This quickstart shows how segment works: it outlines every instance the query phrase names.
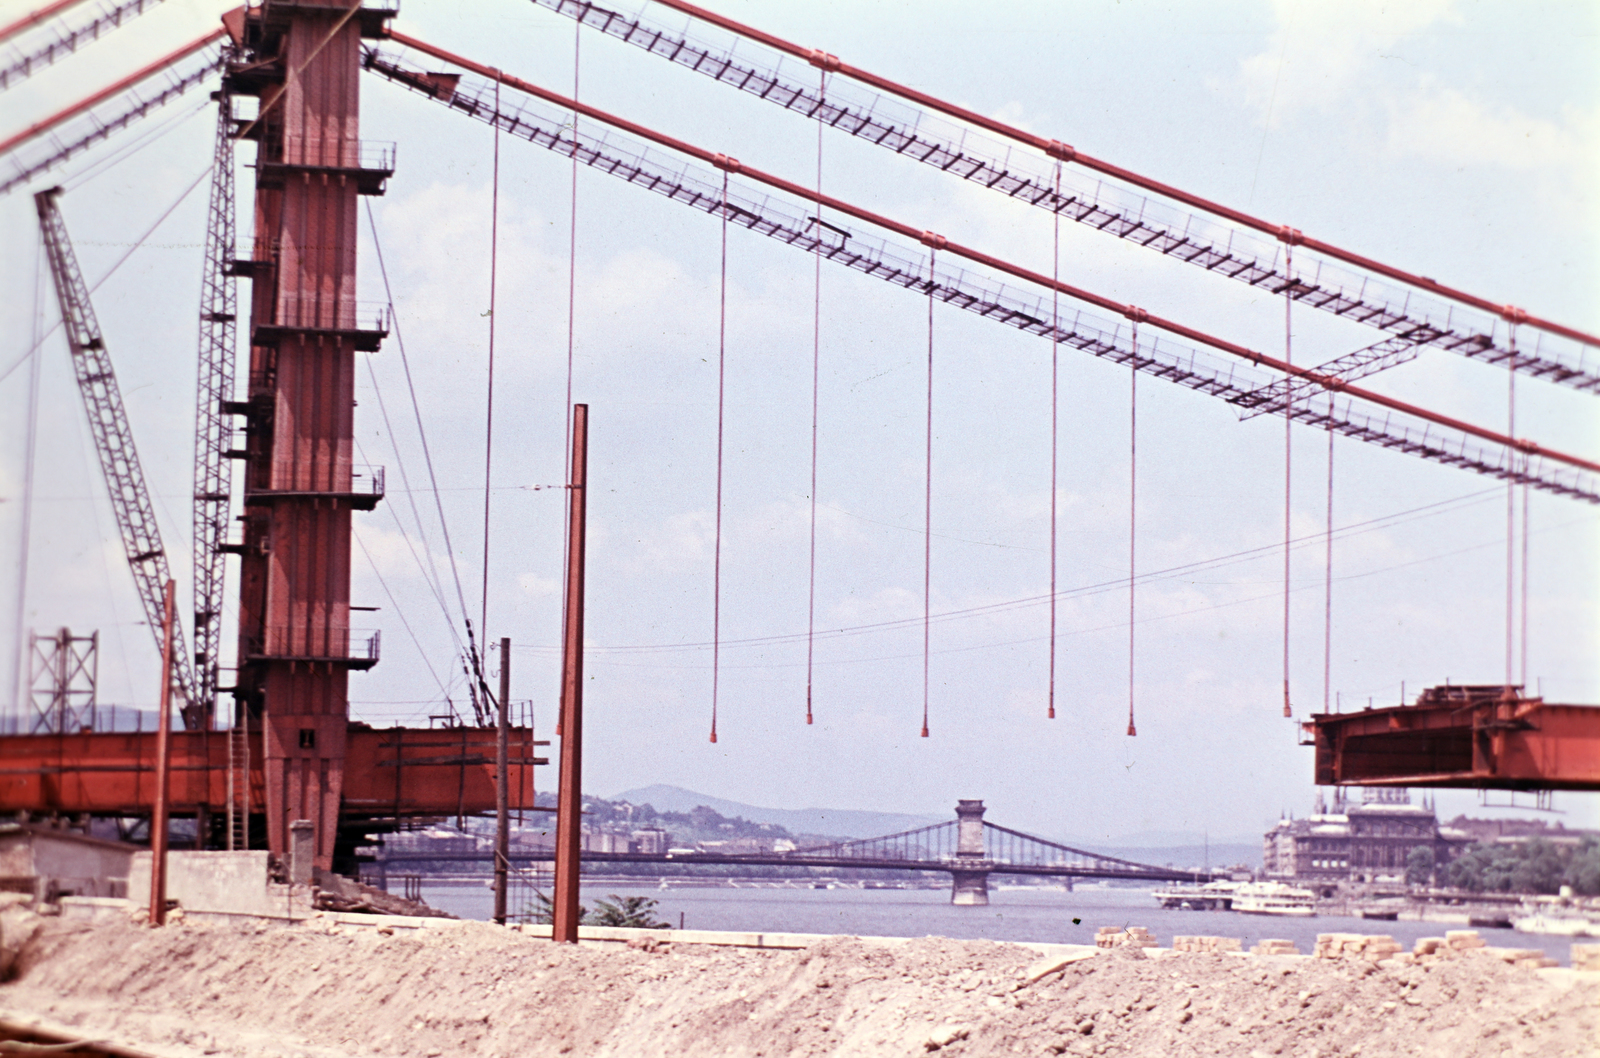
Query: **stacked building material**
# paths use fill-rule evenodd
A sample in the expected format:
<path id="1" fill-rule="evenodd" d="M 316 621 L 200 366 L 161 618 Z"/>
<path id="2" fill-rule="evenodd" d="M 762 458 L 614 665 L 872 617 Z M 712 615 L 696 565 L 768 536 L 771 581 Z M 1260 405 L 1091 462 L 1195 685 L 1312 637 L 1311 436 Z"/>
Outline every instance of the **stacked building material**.
<path id="1" fill-rule="evenodd" d="M 1402 946 L 1390 935 L 1368 935 L 1349 933 L 1319 933 L 1313 955 L 1320 958 L 1342 958 L 1359 957 L 1375 962 L 1396 957 L 1402 953 Z"/>
<path id="2" fill-rule="evenodd" d="M 1446 945 L 1451 953 L 1460 953 L 1488 946 L 1476 930 L 1453 930 L 1446 932 Z"/>
<path id="3" fill-rule="evenodd" d="M 1202 953 L 1240 952 L 1243 950 L 1242 941 L 1238 938 L 1211 936 L 1174 936 L 1172 944 L 1172 951 Z"/>
<path id="4" fill-rule="evenodd" d="M 1264 939 L 1250 949 L 1252 955 L 1300 955 L 1297 946 L 1293 940 L 1285 939 Z"/>
<path id="5" fill-rule="evenodd" d="M 1571 967 L 1576 970 L 1583 970 L 1600 972 L 1600 944 L 1584 944 L 1574 943 L 1571 947 Z"/>
<path id="6" fill-rule="evenodd" d="M 1108 926 L 1097 929 L 1095 941 L 1098 948 L 1130 947 L 1145 948 L 1153 948 L 1157 946 L 1156 940 L 1146 927 L 1125 927 Z"/>
<path id="7" fill-rule="evenodd" d="M 1480 951 L 1486 955 L 1498 958 L 1515 966 L 1533 969 L 1559 966 L 1559 961 L 1549 958 L 1542 949 L 1523 949 L 1492 947 L 1485 947 Z"/>

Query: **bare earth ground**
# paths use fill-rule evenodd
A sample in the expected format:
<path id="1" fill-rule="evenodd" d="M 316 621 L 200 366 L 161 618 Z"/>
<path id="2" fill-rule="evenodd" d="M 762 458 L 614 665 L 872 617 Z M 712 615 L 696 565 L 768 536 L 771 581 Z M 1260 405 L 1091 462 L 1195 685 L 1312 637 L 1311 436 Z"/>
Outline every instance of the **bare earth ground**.
<path id="1" fill-rule="evenodd" d="M 1600 988 L 1593 975 L 1542 974 L 1475 953 L 1422 965 L 1378 967 L 1366 961 L 1185 953 L 1152 959 L 1136 948 L 1110 950 L 1029 982 L 1038 954 L 1015 945 L 931 938 L 893 945 L 840 937 L 797 952 L 646 943 L 634 949 L 561 946 L 484 924 L 393 934 L 314 921 L 293 927 L 177 925 L 155 930 L 121 922 L 97 925 L 7 918 L 5 940 L 16 954 L 15 979 L 0 987 L 0 1015 L 38 1017 L 86 1035 L 173 1055 L 336 1056 L 852 1056 L 1112 1054 L 1156 1058 L 1217 1054 L 1231 1056 L 1521 1056 L 1592 1058 L 1600 1054 Z"/>

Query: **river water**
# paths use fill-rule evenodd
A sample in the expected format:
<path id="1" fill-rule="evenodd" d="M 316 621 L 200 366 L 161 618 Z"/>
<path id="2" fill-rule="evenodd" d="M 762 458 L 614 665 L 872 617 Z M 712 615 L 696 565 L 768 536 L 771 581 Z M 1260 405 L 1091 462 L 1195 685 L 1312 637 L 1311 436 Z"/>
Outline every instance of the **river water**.
<path id="1" fill-rule="evenodd" d="M 643 896 L 659 901 L 654 913 L 662 921 L 689 929 L 919 937 L 933 935 L 955 938 L 1092 944 L 1097 927 L 1148 927 L 1162 947 L 1170 946 L 1173 935 L 1211 935 L 1241 938 L 1246 949 L 1265 937 L 1292 939 L 1303 954 L 1311 953 L 1317 933 L 1338 932 L 1391 935 L 1409 950 L 1416 939 L 1467 927 L 1434 922 L 1374 921 L 1338 916 L 1302 918 L 1250 915 L 1225 911 L 1162 910 L 1147 889 L 1080 887 L 1073 891 L 1041 887 L 991 888 L 988 907 L 952 907 L 948 889 L 903 889 L 669 888 L 601 882 L 581 887 L 581 901 L 586 907 L 612 895 Z M 492 892 L 484 883 L 432 884 L 425 878 L 422 895 L 430 905 L 464 918 L 487 920 L 492 917 Z M 1524 933 L 1508 929 L 1479 928 L 1478 932 L 1489 946 L 1541 949 L 1564 966 L 1569 964 L 1572 938 Z"/>

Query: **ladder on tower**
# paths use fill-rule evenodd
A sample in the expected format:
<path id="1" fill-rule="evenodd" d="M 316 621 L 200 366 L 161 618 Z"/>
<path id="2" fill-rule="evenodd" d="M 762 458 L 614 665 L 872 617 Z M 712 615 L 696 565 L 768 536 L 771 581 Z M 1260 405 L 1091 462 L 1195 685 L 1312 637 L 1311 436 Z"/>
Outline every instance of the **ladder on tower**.
<path id="1" fill-rule="evenodd" d="M 227 732 L 228 760 L 226 780 L 226 847 L 228 851 L 249 849 L 250 787 L 250 762 L 248 720 L 248 710 L 239 709 L 239 723 Z"/>

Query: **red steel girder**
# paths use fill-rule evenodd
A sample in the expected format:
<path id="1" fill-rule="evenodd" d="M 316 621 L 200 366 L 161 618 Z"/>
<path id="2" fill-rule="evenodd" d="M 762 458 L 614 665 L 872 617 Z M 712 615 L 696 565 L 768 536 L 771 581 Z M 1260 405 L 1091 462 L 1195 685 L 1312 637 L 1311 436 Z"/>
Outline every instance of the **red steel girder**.
<path id="1" fill-rule="evenodd" d="M 1352 785 L 1450 787 L 1487 789 L 1600 791 L 1600 706 L 1545 703 L 1542 699 L 1520 697 L 1518 688 L 1478 687 L 1470 688 L 1437 688 L 1424 694 L 1416 704 L 1363 710 L 1355 713 L 1313 715 L 1303 727 L 1315 749 L 1315 781 L 1320 785 Z"/>
<path id="2" fill-rule="evenodd" d="M 481 813 L 495 808 L 494 771 L 497 733 L 493 728 L 374 728 L 356 722 L 347 726 L 343 818 L 387 819 Z M 83 732 L 65 735 L 0 736 L 0 812 L 134 817 L 148 815 L 154 806 L 157 732 Z M 228 732 L 218 731 L 173 731 L 170 737 L 170 808 L 177 815 L 193 815 L 202 808 L 217 814 L 226 803 Z M 531 728 L 512 728 L 509 737 L 509 796 L 511 810 L 533 808 L 534 766 L 546 762 L 537 756 Z M 258 815 L 265 810 L 266 779 L 260 730 L 249 731 L 251 804 Z"/>

